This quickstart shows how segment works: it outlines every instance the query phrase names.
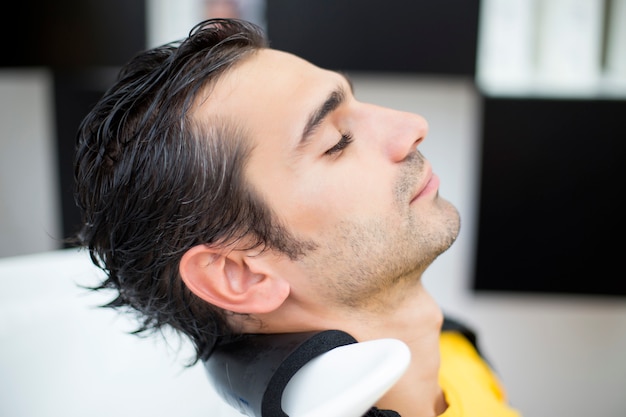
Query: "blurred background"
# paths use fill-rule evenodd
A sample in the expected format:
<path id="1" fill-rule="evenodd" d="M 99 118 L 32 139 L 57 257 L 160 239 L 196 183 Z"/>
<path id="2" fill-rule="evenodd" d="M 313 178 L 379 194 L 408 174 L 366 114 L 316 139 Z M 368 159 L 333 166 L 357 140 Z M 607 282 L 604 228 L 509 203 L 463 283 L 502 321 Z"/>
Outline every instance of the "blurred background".
<path id="1" fill-rule="evenodd" d="M 528 417 L 601 415 L 623 417 L 626 412 L 626 276 L 622 269 L 625 231 L 621 194 L 626 190 L 622 165 L 626 155 L 626 0 L 246 0 L 38 0 L 14 4 L 9 18 L 20 26 L 2 25 L 3 52 L 0 56 L 0 416 L 140 415 L 228 415 L 217 402 L 200 367 L 182 370 L 182 359 L 172 346 L 127 335 L 129 321 L 93 307 L 102 301 L 75 285 L 92 283 L 99 276 L 85 254 L 63 244 L 80 222 L 72 198 L 74 135 L 83 116 L 113 80 L 119 67 L 138 51 L 186 36 L 192 26 L 207 17 L 242 17 L 265 27 L 272 47 L 296 53 L 320 66 L 349 72 L 361 100 L 422 114 L 430 123 L 430 134 L 422 149 L 441 178 L 441 193 L 458 206 L 464 222 L 458 242 L 438 259 L 423 279 L 446 311 L 476 328 L 485 351 L 507 385 L 511 402 Z"/>

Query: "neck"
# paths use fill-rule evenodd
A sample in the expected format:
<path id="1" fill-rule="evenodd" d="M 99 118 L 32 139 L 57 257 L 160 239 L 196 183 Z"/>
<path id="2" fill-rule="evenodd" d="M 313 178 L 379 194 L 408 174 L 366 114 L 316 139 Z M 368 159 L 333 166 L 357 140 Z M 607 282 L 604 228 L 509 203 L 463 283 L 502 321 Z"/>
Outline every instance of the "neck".
<path id="1" fill-rule="evenodd" d="M 439 364 L 439 338 L 443 317 L 441 310 L 434 300 L 422 285 L 421 280 L 417 280 L 409 288 L 405 287 L 387 293 L 384 299 L 360 308 L 348 307 L 342 310 L 330 309 L 324 303 L 312 303 L 305 306 L 301 303 L 286 303 L 279 314 L 279 319 L 273 319 L 273 314 L 263 315 L 259 319 L 266 324 L 261 331 L 269 333 L 327 329 L 337 329 L 347 332 L 360 342 L 385 338 L 401 339 L 409 348 L 411 353 L 411 362 L 406 372 L 400 379 L 376 404 L 377 408 L 394 410 L 404 417 L 432 417 L 440 414 L 447 408 L 444 396 L 438 382 Z M 286 322 L 284 317 L 293 318 Z"/>
<path id="2" fill-rule="evenodd" d="M 379 314 L 374 313 L 348 330 L 357 340 L 363 341 L 390 337 L 401 340 L 407 344 L 411 352 L 411 363 L 403 376 L 376 404 L 377 408 L 394 410 L 404 417 L 438 416 L 447 408 L 443 393 L 438 383 L 439 365 L 439 337 L 443 316 L 440 308 L 424 288 L 421 281 L 410 291 L 403 291 L 396 301 L 393 311 Z"/>

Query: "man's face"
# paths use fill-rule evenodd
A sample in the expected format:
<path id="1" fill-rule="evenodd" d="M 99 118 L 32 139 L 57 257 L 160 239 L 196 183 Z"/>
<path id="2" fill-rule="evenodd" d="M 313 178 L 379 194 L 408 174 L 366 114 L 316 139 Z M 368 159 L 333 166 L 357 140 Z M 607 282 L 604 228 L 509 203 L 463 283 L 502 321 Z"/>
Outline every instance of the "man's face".
<path id="1" fill-rule="evenodd" d="M 452 205 L 438 196 L 439 182 L 429 163 L 416 149 L 428 132 L 427 122 L 420 116 L 356 101 L 348 80 L 340 74 L 317 67 L 293 55 L 265 48 L 224 75 L 212 89 L 209 98 L 200 105 L 195 117 L 212 114 L 240 124 L 253 142 L 251 155 L 245 170 L 247 182 L 264 199 L 279 220 L 296 239 L 313 243 L 316 248 L 297 260 L 276 256 L 276 266 L 291 282 L 291 296 L 331 305 L 356 307 L 371 304 L 392 288 L 406 288 L 417 281 L 426 267 L 453 243 L 459 231 L 459 215 Z"/>

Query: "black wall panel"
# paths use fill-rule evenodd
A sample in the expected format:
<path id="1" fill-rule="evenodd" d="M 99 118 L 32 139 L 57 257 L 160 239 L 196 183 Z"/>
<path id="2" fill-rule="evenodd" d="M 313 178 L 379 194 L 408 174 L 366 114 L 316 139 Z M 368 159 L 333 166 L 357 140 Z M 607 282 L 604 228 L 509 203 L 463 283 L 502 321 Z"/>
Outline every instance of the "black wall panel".
<path id="1" fill-rule="evenodd" d="M 476 290 L 612 295 L 626 295 L 626 280 L 624 274 L 626 223 L 624 219 L 624 193 L 626 189 L 626 131 L 624 127 L 626 100 L 568 100 L 484 98 L 482 129 L 483 147 L 477 251 L 474 285 Z"/>
<path id="2" fill-rule="evenodd" d="M 102 66 L 121 65 L 130 56 L 145 46 L 146 35 L 145 16 L 146 10 L 144 0 L 34 0 L 11 2 L 4 12 L 5 19 L 0 28 L 0 35 L 3 42 L 3 52 L 0 56 L 0 67 L 14 67 L 41 66 L 59 68 L 78 68 L 88 66 Z"/>
<path id="3" fill-rule="evenodd" d="M 297 54 L 322 67 L 341 70 L 410 72 L 428 74 L 459 75 L 474 75 L 475 65 L 479 4 L 479 0 L 388 0 L 267 0 L 267 28 L 272 47 Z"/>
<path id="4" fill-rule="evenodd" d="M 61 182 L 60 193 L 60 200 L 62 211 L 62 228 L 64 238 L 72 237 L 77 231 L 80 224 L 80 214 L 74 200 L 74 162 L 75 140 L 79 124 L 89 111 L 114 81 L 117 71 L 114 66 L 109 69 L 101 69 L 93 68 L 78 70 L 58 70 L 54 72 L 54 100 L 56 117 L 57 155 L 59 177 Z"/>

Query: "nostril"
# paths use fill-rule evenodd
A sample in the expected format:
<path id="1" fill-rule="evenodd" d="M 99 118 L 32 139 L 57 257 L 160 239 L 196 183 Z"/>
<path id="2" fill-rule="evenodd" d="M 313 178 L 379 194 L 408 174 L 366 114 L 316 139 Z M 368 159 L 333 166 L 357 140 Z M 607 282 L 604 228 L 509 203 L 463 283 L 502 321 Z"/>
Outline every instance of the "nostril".
<path id="1" fill-rule="evenodd" d="M 417 149 L 417 147 L 422 143 L 425 138 L 425 136 L 421 136 L 416 139 L 413 145 L 414 150 L 415 149 Z"/>

